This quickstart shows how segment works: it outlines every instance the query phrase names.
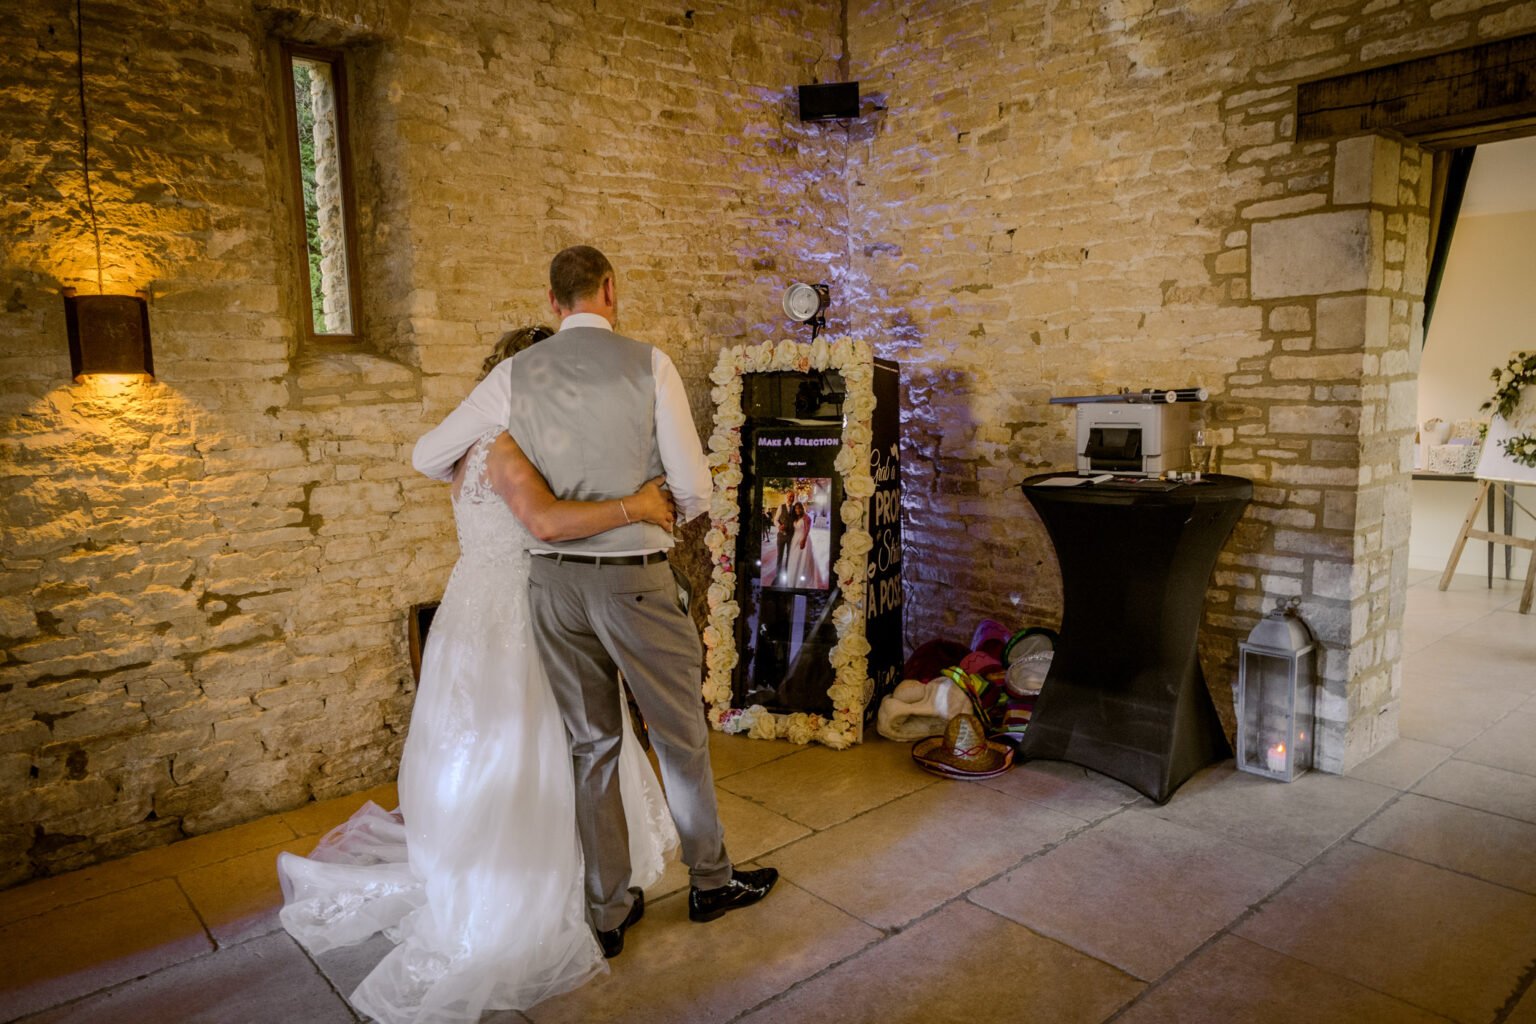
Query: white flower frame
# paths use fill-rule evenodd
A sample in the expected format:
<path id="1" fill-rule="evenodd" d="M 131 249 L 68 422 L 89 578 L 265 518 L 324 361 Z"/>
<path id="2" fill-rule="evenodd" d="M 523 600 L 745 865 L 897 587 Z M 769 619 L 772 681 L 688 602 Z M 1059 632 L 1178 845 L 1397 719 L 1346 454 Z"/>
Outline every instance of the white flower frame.
<path id="1" fill-rule="evenodd" d="M 705 537 L 713 572 L 707 595 L 708 620 L 704 633 L 706 673 L 702 688 L 712 728 L 762 739 L 784 738 L 801 745 L 814 741 L 838 750 L 862 741 L 864 713 L 875 687 L 866 663 L 870 647 L 865 634 L 868 558 L 873 541 L 867 527 L 869 500 L 876 488 L 870 468 L 873 409 L 873 350 L 867 342 L 851 339 L 819 339 L 808 344 L 790 340 L 724 348 L 711 375 L 716 412 L 714 429 L 707 446 L 714 485 L 710 512 L 711 526 Z M 839 640 L 829 655 L 835 678 L 828 691 L 834 710 L 830 717 L 805 713 L 775 714 L 758 704 L 744 709 L 732 708 L 732 671 L 738 662 L 734 622 L 739 616 L 735 556 L 740 524 L 741 447 L 743 374 L 757 372 L 810 372 L 836 369 L 846 382 L 842 443 L 834 464 L 843 481 L 844 500 L 839 511 L 844 527 L 838 559 L 833 566 L 841 596 L 832 616 Z"/>

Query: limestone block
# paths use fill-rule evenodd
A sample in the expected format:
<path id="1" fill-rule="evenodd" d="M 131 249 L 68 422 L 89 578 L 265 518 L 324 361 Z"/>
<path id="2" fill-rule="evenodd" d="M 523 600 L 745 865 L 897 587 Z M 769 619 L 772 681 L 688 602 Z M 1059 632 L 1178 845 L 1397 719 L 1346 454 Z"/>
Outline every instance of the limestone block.
<path id="1" fill-rule="evenodd" d="M 1277 434 L 1353 434 L 1359 426 L 1359 410 L 1351 405 L 1271 405 L 1269 412 L 1269 429 Z"/>
<path id="2" fill-rule="evenodd" d="M 0 600 L 0 636 L 15 640 L 34 636 L 38 633 L 37 619 L 29 601 L 23 599 L 6 597 Z"/>
<path id="3" fill-rule="evenodd" d="M 1479 34 L 1486 38 L 1496 38 L 1536 29 L 1536 10 L 1526 4 L 1516 4 L 1511 7 L 1478 20 L 1477 27 Z"/>
<path id="4" fill-rule="evenodd" d="M 1388 397 L 1385 428 L 1389 430 L 1411 430 L 1416 424 L 1418 404 L 1418 385 L 1416 377 L 1408 380 L 1394 382 L 1388 386 Z"/>
<path id="5" fill-rule="evenodd" d="M 1270 311 L 1268 322 L 1270 330 L 1280 333 L 1293 333 L 1307 331 L 1311 326 L 1311 308 L 1304 305 L 1278 306 Z"/>
<path id="6" fill-rule="evenodd" d="M 1247 248 L 1230 250 L 1222 253 L 1217 256 L 1213 264 L 1214 271 L 1218 274 L 1239 274 L 1247 271 L 1248 257 Z"/>
<path id="7" fill-rule="evenodd" d="M 215 830 L 236 822 L 296 806 L 308 797 L 306 780 L 312 773 L 318 755 L 306 753 L 285 758 L 236 767 L 228 772 L 218 801 L 205 809 L 185 812 L 183 818 L 186 829 L 194 834 Z"/>
<path id="8" fill-rule="evenodd" d="M 1392 305 L 1386 296 L 1367 296 L 1327 297 L 1318 299 L 1316 340 L 1318 349 L 1361 349 L 1383 347 L 1386 343 Z"/>
<path id="9" fill-rule="evenodd" d="M 1281 597 L 1300 596 L 1303 592 L 1302 581 L 1295 577 L 1271 575 L 1265 575 L 1261 581 L 1261 588 L 1267 597 Z"/>
<path id="10" fill-rule="evenodd" d="M 1333 202 L 1342 205 L 1373 203 L 1381 205 L 1396 205 L 1402 149 L 1399 143 L 1381 136 L 1365 135 L 1343 140 L 1337 144 L 1334 167 Z"/>
<path id="11" fill-rule="evenodd" d="M 1318 641 L 1330 649 L 1327 661 L 1331 663 L 1333 651 L 1348 650 L 1353 633 L 1353 613 L 1351 604 L 1326 600 L 1315 594 L 1303 599 L 1303 612 L 1305 621 Z"/>
<path id="12" fill-rule="evenodd" d="M 1328 201 L 1326 196 L 1316 193 L 1307 193 L 1279 199 L 1269 200 L 1249 205 L 1242 210 L 1242 217 L 1251 220 L 1262 220 L 1310 211 L 1326 205 Z"/>
<path id="13" fill-rule="evenodd" d="M 1309 591 L 1317 596 L 1342 601 L 1350 601 L 1364 596 L 1369 575 L 1364 565 L 1355 563 L 1318 560 L 1311 563 L 1310 570 Z"/>
<path id="14" fill-rule="evenodd" d="M 1252 227 L 1251 294 L 1258 299 L 1327 294 L 1363 290 L 1369 283 L 1373 234 L 1369 212 L 1364 209 L 1315 213 L 1280 220 L 1255 222 Z"/>

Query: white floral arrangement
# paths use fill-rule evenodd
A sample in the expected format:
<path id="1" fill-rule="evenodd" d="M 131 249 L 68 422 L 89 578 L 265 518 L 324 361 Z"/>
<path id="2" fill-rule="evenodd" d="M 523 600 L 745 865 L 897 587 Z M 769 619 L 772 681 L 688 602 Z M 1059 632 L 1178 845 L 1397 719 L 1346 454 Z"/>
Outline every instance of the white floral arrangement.
<path id="1" fill-rule="evenodd" d="M 711 726 L 722 731 L 764 739 L 782 738 L 801 745 L 814 742 L 839 750 L 861 741 L 864 712 L 875 687 L 866 663 L 870 648 L 865 633 L 867 557 L 873 543 L 865 519 L 875 484 L 870 467 L 874 399 L 872 347 L 861 340 L 820 338 L 808 344 L 788 340 L 722 349 L 711 377 L 716 414 L 707 454 L 713 476 L 711 527 L 704 538 L 713 569 L 707 594 L 708 620 L 704 632 L 706 675 L 702 686 Z M 732 708 L 732 672 L 739 660 L 735 642 L 735 621 L 739 616 L 735 556 L 740 526 L 741 447 L 743 374 L 767 372 L 811 372 L 837 369 L 846 384 L 842 443 L 834 464 L 843 481 L 844 500 L 839 511 L 844 528 L 838 559 L 833 566 L 841 596 L 832 616 L 839 639 L 830 656 L 835 678 L 828 691 L 834 710 L 830 717 L 805 713 L 775 715 L 759 704 L 744 709 Z"/>
<path id="2" fill-rule="evenodd" d="M 1536 434 L 1524 434 L 1515 436 L 1502 440 L 1501 446 L 1507 457 L 1518 464 L 1532 468 L 1536 468 Z"/>
<path id="3" fill-rule="evenodd" d="M 1504 366 L 1495 368 L 1489 377 L 1497 386 L 1495 394 L 1480 407 L 1484 412 L 1491 409 L 1515 429 L 1517 419 L 1529 420 L 1529 416 L 1520 417 L 1524 388 L 1528 385 L 1536 385 L 1536 352 L 1521 351 L 1512 356 Z M 1513 435 L 1499 442 L 1507 458 L 1525 467 L 1536 468 L 1536 433 L 1526 432 Z M 1525 409 L 1530 410 L 1529 404 L 1525 404 Z"/>

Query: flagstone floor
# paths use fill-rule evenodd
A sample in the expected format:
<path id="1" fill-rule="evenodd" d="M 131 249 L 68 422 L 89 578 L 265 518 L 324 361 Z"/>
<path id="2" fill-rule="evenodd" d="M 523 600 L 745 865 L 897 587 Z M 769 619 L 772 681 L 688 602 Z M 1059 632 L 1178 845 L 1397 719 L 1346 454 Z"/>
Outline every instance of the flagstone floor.
<path id="1" fill-rule="evenodd" d="M 876 740 L 847 753 L 716 736 L 714 758 L 728 840 L 739 862 L 775 864 L 784 878 L 765 904 L 706 925 L 689 924 L 678 866 L 651 892 L 647 913 L 607 976 L 524 1014 L 489 1014 L 486 1024 L 580 1022 L 887 1022 L 891 1024 L 1069 1022 L 1479 1022 L 1536 1024 L 1536 615 L 1516 615 L 1517 585 L 1462 576 L 1442 595 L 1430 573 L 1415 573 L 1408 603 L 1400 741 L 1344 777 L 1308 774 L 1289 786 L 1234 772 L 1230 761 L 1202 772 L 1160 808 L 1119 784 L 1066 764 L 1029 763 L 986 783 L 939 780 L 914 768 L 905 745 Z M 386 948 L 380 942 L 312 958 L 278 927 L 277 852 L 302 851 L 367 798 L 393 807 L 391 788 L 331 801 L 0 893 L 0 1021 L 148 1024 L 357 1021 L 344 997 Z"/>

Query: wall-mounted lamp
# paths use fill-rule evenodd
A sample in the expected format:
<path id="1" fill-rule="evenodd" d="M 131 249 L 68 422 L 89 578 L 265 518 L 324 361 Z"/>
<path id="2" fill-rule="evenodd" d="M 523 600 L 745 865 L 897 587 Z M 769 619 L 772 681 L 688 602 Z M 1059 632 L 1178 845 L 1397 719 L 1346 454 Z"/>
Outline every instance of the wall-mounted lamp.
<path id="1" fill-rule="evenodd" d="M 142 292 L 135 295 L 77 295 L 75 289 L 67 287 L 63 290 L 72 375 L 77 382 L 87 375 L 102 374 L 154 376 L 146 298 Z M 78 91 L 81 117 L 81 152 L 85 202 L 95 246 L 97 290 L 103 292 L 101 237 L 91 188 L 88 112 L 86 98 L 82 2 L 76 0 L 77 58 Z"/>
<path id="2" fill-rule="evenodd" d="M 72 375 L 77 382 L 90 374 L 121 374 L 154 376 L 146 298 L 142 295 L 77 295 L 73 288 L 65 288 L 64 299 Z"/>
<path id="3" fill-rule="evenodd" d="M 827 284 L 810 285 L 796 282 L 790 285 L 784 294 L 782 304 L 785 314 L 793 321 L 812 324 L 812 341 L 816 338 L 826 322 L 824 314 L 830 303 L 830 290 Z"/>

